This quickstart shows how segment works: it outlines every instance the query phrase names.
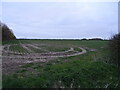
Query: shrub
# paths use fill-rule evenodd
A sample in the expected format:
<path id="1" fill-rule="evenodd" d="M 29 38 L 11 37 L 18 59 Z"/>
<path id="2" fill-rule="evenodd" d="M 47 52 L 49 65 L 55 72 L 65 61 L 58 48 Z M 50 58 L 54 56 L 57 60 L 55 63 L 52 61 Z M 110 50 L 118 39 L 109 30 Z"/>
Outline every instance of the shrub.
<path id="1" fill-rule="evenodd" d="M 0 28 L 2 31 L 2 39 L 3 41 L 8 40 L 15 40 L 16 38 L 13 33 L 11 29 L 8 29 L 10 28 L 6 25 L 0 22 Z"/>
<path id="2" fill-rule="evenodd" d="M 111 52 L 110 51 L 111 56 L 110 54 L 111 59 L 111 63 L 116 64 L 114 65 L 120 66 L 120 59 L 119 61 L 120 57 L 120 33 L 115 35 L 110 39 L 109 43 L 109 47 Z"/>

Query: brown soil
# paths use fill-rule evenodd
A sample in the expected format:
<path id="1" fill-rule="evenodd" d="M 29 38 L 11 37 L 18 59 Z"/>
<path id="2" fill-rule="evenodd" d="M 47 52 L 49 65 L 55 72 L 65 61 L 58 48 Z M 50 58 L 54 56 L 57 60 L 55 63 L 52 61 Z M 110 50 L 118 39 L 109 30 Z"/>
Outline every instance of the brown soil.
<path id="1" fill-rule="evenodd" d="M 83 52 L 74 51 L 74 48 L 70 48 L 69 50 L 61 52 L 55 52 L 41 53 L 37 53 L 33 52 L 28 48 L 26 44 L 22 44 L 21 46 L 25 49 L 31 52 L 32 53 L 24 53 L 14 52 L 9 50 L 10 45 L 7 45 L 3 46 L 2 57 L 2 73 L 5 74 L 13 73 L 21 69 L 19 68 L 23 65 L 30 63 L 44 63 L 48 62 L 52 60 L 54 60 L 59 57 L 67 57 L 79 55 L 86 53 L 86 50 L 84 48 L 80 47 L 79 47 L 82 51 Z M 38 48 L 37 46 L 31 45 L 33 48 Z"/>

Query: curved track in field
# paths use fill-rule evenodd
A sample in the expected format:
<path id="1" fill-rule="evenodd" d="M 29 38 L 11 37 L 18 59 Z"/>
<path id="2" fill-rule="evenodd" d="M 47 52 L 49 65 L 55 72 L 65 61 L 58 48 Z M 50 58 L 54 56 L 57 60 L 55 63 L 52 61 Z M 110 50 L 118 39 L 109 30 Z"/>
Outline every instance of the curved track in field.
<path id="1" fill-rule="evenodd" d="M 86 49 L 85 49 L 81 47 L 77 47 L 83 51 L 75 51 L 74 48 L 71 47 L 70 49 L 65 51 L 59 52 L 51 52 L 41 53 L 37 53 L 33 51 L 29 48 L 26 46 L 31 46 L 31 47 L 39 50 L 41 48 L 36 45 L 30 44 L 21 44 L 22 48 L 25 48 L 23 49 L 27 50 L 28 53 L 21 52 L 23 53 L 18 52 L 10 51 L 10 46 L 12 45 L 7 45 L 3 46 L 3 50 L 2 61 L 2 65 L 3 73 L 11 73 L 16 71 L 20 69 L 18 68 L 22 65 L 30 63 L 32 63 L 45 62 L 43 63 L 48 62 L 51 60 L 54 60 L 59 57 L 67 57 L 79 55 L 83 54 L 87 52 Z M 16 45 L 15 43 L 14 45 Z"/>

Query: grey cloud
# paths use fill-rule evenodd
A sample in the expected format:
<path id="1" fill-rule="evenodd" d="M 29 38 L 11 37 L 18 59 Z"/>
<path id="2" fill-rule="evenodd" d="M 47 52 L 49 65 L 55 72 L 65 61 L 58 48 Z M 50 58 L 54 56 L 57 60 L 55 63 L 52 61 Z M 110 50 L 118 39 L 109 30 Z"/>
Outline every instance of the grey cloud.
<path id="1" fill-rule="evenodd" d="M 14 3 L 3 3 L 3 22 L 4 22 L 9 25 L 11 29 L 12 28 L 15 33 L 15 35 L 19 38 L 23 37 L 28 38 L 80 38 L 85 37 L 89 38 L 92 37 L 96 37 L 109 38 L 110 36 L 111 35 L 107 32 L 111 32 L 111 31 L 115 33 L 117 32 L 117 7 L 117 3 L 72 3 L 16 3 L 12 2 Z"/>

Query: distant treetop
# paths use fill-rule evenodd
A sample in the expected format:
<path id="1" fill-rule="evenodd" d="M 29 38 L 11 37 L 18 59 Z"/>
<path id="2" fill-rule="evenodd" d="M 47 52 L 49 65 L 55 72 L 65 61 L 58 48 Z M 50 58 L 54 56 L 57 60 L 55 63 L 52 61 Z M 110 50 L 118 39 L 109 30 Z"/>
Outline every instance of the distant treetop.
<path id="1" fill-rule="evenodd" d="M 100 38 L 91 38 L 93 39 L 88 39 L 91 40 L 104 40 Z"/>

